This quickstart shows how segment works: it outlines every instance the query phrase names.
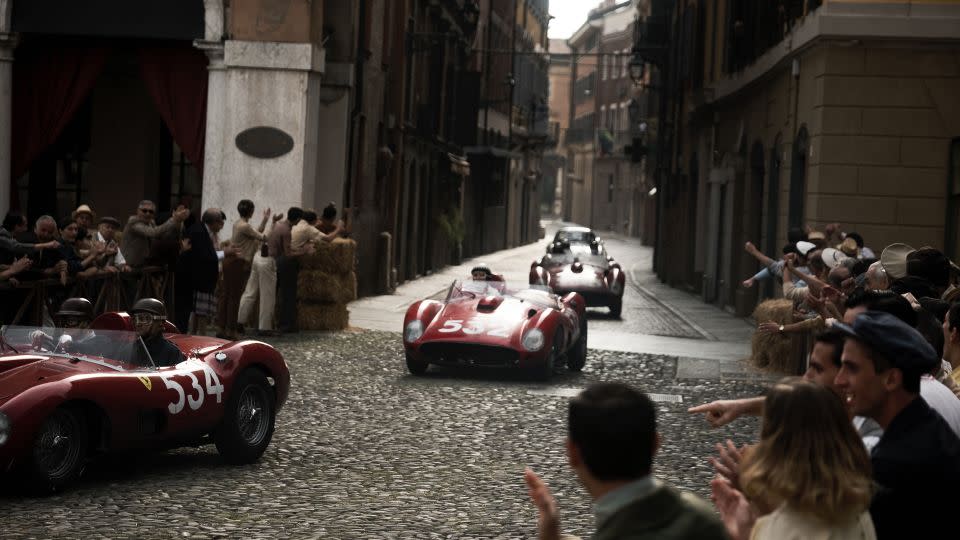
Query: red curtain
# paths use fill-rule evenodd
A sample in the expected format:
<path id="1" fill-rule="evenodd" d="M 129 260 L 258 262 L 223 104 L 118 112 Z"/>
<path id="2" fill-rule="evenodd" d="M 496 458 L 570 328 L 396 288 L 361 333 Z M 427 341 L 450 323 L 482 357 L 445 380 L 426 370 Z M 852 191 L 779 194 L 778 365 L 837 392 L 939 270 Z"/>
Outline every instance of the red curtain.
<path id="1" fill-rule="evenodd" d="M 175 47 L 149 46 L 138 50 L 142 78 L 174 140 L 202 176 L 204 151 L 208 76 L 206 55 L 201 51 L 192 47 Z"/>
<path id="2" fill-rule="evenodd" d="M 107 49 L 100 47 L 80 47 L 53 44 L 45 47 L 26 47 L 17 50 L 13 70 L 11 172 L 11 208 L 19 208 L 17 181 L 48 146 L 54 143 L 91 91 L 105 64 L 107 57 Z"/>

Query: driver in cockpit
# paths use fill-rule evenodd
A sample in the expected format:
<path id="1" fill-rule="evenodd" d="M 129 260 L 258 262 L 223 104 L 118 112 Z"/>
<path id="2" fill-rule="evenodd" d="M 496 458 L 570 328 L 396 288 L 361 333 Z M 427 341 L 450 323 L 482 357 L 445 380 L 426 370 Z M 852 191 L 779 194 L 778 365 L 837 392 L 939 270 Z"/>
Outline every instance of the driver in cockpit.
<path id="1" fill-rule="evenodd" d="M 487 264 L 483 263 L 479 263 L 471 269 L 471 273 L 472 279 L 476 281 L 486 281 L 490 279 L 493 274 L 490 268 Z"/>
<path id="2" fill-rule="evenodd" d="M 80 297 L 67 298 L 61 305 L 60 309 L 53 315 L 58 328 L 67 330 L 76 329 L 71 333 L 63 332 L 52 347 L 63 350 L 78 350 L 77 344 L 87 341 L 93 337 L 93 332 L 87 330 L 93 319 L 94 310 L 93 305 L 88 299 Z M 30 334 L 35 348 L 42 348 L 54 343 L 54 337 L 41 330 L 37 330 Z"/>

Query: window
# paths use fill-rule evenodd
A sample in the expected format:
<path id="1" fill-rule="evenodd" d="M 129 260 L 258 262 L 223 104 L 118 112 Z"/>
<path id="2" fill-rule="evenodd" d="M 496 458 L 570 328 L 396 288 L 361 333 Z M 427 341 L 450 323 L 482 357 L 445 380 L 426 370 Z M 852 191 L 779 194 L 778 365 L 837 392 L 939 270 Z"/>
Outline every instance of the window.
<path id="1" fill-rule="evenodd" d="M 614 175 L 610 173 L 609 177 L 608 190 L 608 203 L 613 203 L 614 191 Z"/>
<path id="2" fill-rule="evenodd" d="M 175 208 L 185 200 L 200 201 L 202 194 L 202 179 L 200 174 L 174 141 L 170 185 L 170 208 Z"/>
<path id="3" fill-rule="evenodd" d="M 608 75 L 608 64 L 609 56 L 605 54 L 601 56 L 602 70 L 601 80 L 606 80 Z"/>
<path id="4" fill-rule="evenodd" d="M 629 56 L 630 50 L 626 48 L 622 50 L 621 66 L 622 64 L 621 74 L 621 78 L 626 78 L 629 74 L 629 69 L 628 69 L 630 54 Z"/>
<path id="5" fill-rule="evenodd" d="M 945 253 L 953 260 L 958 260 L 958 228 L 960 228 L 960 138 L 956 138 L 951 141 L 950 150 L 948 176 L 947 222 L 945 229 Z"/>
<path id="6" fill-rule="evenodd" d="M 607 118 L 607 110 L 606 105 L 601 105 L 600 116 L 600 124 L 601 128 L 606 126 Z"/>

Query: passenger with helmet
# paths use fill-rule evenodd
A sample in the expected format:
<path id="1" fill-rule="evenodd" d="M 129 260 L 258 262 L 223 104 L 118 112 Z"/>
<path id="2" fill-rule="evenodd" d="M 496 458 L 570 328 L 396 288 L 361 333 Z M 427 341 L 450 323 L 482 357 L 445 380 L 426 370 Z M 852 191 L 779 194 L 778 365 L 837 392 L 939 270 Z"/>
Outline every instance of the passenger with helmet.
<path id="1" fill-rule="evenodd" d="M 134 326 L 135 330 L 141 338 L 154 363 L 157 367 L 172 366 L 184 361 L 185 357 L 179 349 L 162 335 L 163 324 L 167 317 L 165 307 L 162 301 L 154 298 L 143 298 L 136 302 L 130 312 L 133 317 Z"/>
<path id="2" fill-rule="evenodd" d="M 60 308 L 54 315 L 58 327 L 84 329 L 88 328 L 94 317 L 94 307 L 90 300 L 82 297 L 67 298 L 61 305 Z"/>
<path id="3" fill-rule="evenodd" d="M 472 279 L 476 281 L 488 281 L 493 274 L 490 268 L 487 264 L 483 263 L 479 263 L 471 269 L 471 273 Z"/>

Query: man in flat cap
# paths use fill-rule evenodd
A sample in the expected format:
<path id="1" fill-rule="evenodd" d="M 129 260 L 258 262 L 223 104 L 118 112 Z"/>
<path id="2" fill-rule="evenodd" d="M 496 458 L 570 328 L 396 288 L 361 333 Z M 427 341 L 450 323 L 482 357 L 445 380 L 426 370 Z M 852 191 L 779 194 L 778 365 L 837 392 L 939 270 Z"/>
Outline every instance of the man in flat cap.
<path id="1" fill-rule="evenodd" d="M 96 242 L 105 246 L 104 254 L 99 264 L 109 272 L 124 271 L 129 271 L 130 269 L 119 248 L 116 235 L 121 226 L 120 221 L 114 217 L 106 216 L 99 220 L 98 228 L 96 234 Z"/>
<path id="2" fill-rule="evenodd" d="M 947 424 L 920 396 L 920 377 L 941 361 L 933 348 L 920 333 L 891 314 L 875 311 L 868 311 L 857 316 L 851 325 L 838 323 L 833 326 L 847 335 L 843 351 L 841 368 L 835 380 L 853 414 L 871 417 L 884 429 L 884 434 L 872 452 L 873 479 L 877 487 L 870 507 L 878 538 L 936 537 L 945 522 L 929 517 L 949 515 L 955 510 L 955 492 L 960 482 L 960 441 Z"/>

